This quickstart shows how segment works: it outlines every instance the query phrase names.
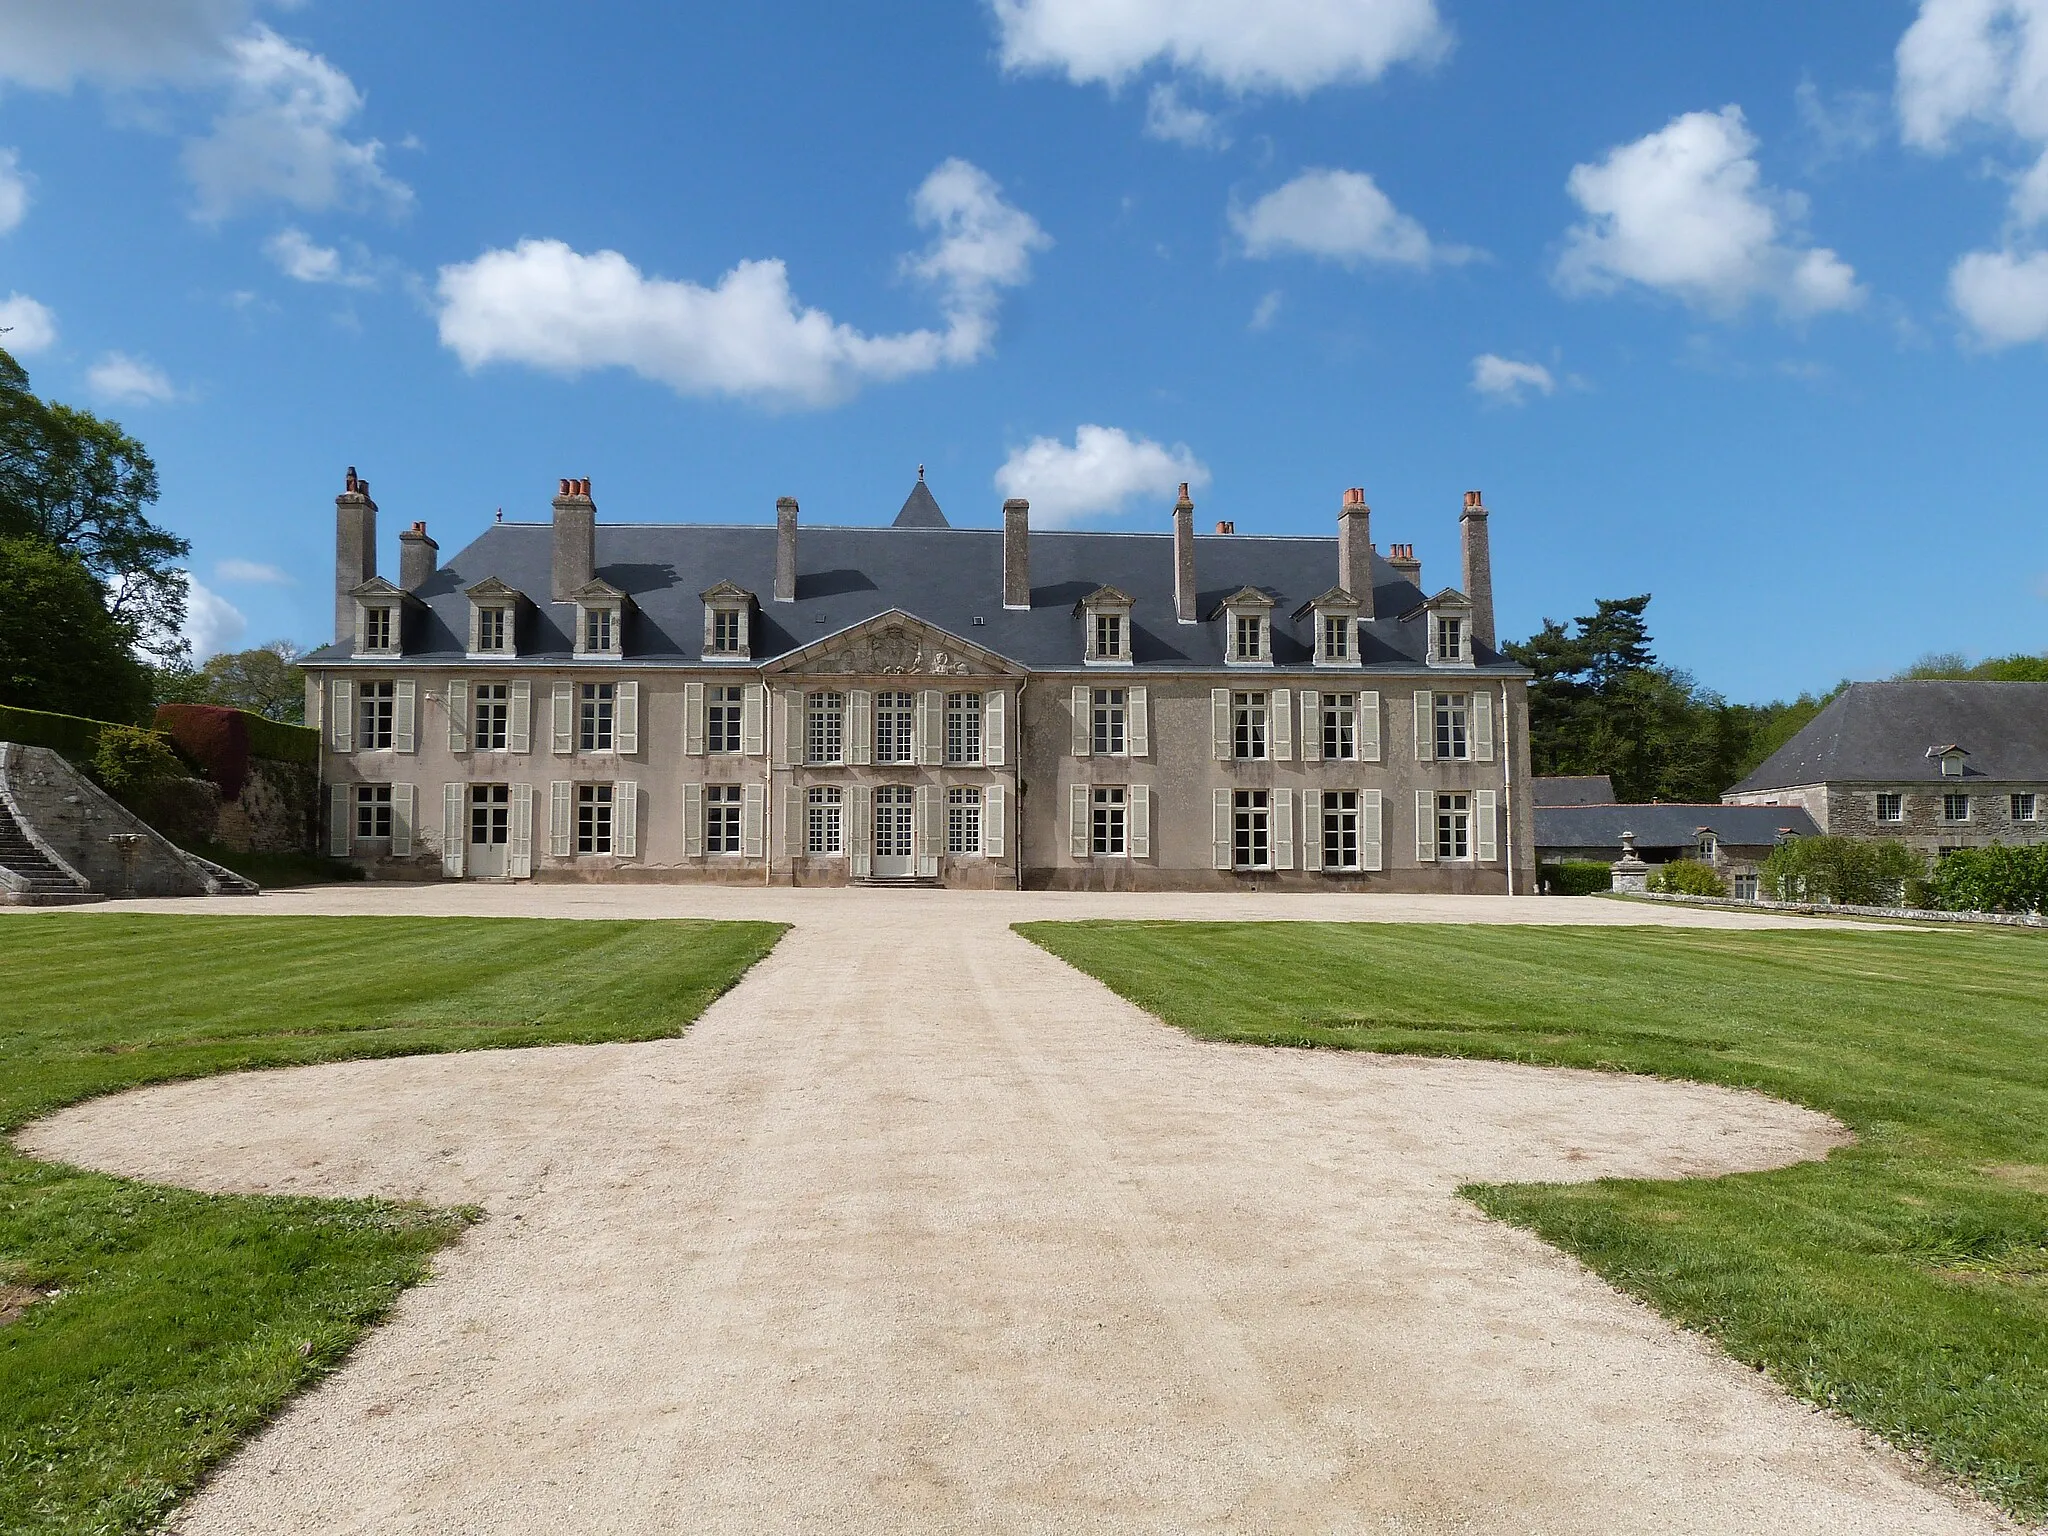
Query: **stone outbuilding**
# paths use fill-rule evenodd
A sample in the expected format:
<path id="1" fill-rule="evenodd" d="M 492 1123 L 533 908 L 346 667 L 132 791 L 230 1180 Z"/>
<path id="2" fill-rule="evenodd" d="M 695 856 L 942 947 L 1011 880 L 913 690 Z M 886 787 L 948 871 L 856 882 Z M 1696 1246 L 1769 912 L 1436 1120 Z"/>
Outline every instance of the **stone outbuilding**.
<path id="1" fill-rule="evenodd" d="M 1790 838 L 1815 835 L 1820 829 L 1803 808 L 1664 803 L 1539 805 L 1535 812 L 1537 852 L 1540 863 L 1575 861 L 1612 863 L 1623 858 L 1625 835 L 1632 835 L 1635 855 L 1652 868 L 1679 859 L 1692 859 L 1710 865 L 1728 885 L 1730 894 L 1745 900 L 1758 897 L 1758 868 L 1778 844 Z"/>

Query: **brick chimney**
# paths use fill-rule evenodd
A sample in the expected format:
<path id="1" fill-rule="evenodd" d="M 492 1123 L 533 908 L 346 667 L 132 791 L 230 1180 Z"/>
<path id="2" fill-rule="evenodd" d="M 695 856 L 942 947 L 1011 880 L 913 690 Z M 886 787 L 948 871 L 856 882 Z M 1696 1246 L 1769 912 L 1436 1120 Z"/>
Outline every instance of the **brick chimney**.
<path id="1" fill-rule="evenodd" d="M 1029 609 L 1031 605 L 1029 570 L 1029 501 L 1022 498 L 1009 498 L 1003 504 L 1003 602 L 1006 609 Z"/>
<path id="2" fill-rule="evenodd" d="M 1360 620 L 1371 620 L 1374 616 L 1370 511 L 1362 488 L 1349 488 L 1344 493 L 1338 520 L 1338 586 L 1358 601 Z"/>
<path id="3" fill-rule="evenodd" d="M 794 602 L 796 598 L 797 568 L 797 536 L 799 504 L 794 497 L 780 497 L 777 502 L 777 541 L 774 600 L 778 602 Z"/>
<path id="4" fill-rule="evenodd" d="M 1413 544 L 1392 544 L 1387 562 L 1397 574 L 1421 589 L 1421 562 L 1415 557 Z"/>
<path id="5" fill-rule="evenodd" d="M 438 543 L 428 535 L 426 522 L 418 521 L 400 535 L 400 587 L 409 592 L 416 592 L 435 574 L 438 564 Z"/>
<path id="6" fill-rule="evenodd" d="M 353 465 L 347 469 L 344 492 L 336 497 L 335 639 L 351 639 L 355 635 L 356 609 L 350 591 L 376 575 L 376 504 L 370 499 L 368 483 L 359 478 Z"/>
<path id="7" fill-rule="evenodd" d="M 1463 565 L 1463 591 L 1472 604 L 1472 639 L 1492 650 L 1496 644 L 1494 606 L 1491 576 L 1488 513 L 1479 490 L 1466 492 L 1461 518 Z"/>
<path id="8" fill-rule="evenodd" d="M 1179 489 L 1179 497 L 1174 510 L 1174 570 L 1177 619 L 1181 624 L 1198 623 L 1194 542 L 1193 503 L 1189 494 L 1189 484 L 1183 481 Z"/>
<path id="9" fill-rule="evenodd" d="M 591 494 L 591 480 L 584 478 L 560 480 L 558 493 L 552 502 L 553 519 L 552 598 L 557 601 L 567 600 L 569 594 L 591 581 L 595 574 L 595 509 Z"/>

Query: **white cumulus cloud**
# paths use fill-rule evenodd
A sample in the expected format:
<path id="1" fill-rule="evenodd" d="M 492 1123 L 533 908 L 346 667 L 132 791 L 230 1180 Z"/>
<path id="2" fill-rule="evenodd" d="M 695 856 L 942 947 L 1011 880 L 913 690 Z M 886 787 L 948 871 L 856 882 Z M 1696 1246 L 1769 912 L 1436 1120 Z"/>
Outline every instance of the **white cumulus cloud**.
<path id="1" fill-rule="evenodd" d="M 28 296 L 12 291 L 0 305 L 0 347 L 21 357 L 45 350 L 56 341 L 58 333 L 55 315 L 48 307 Z"/>
<path id="2" fill-rule="evenodd" d="M 1974 329 L 1984 344 L 1995 349 L 2048 339 L 2048 251 L 2023 256 L 2007 250 L 1968 253 L 1957 262 L 1950 275 L 1950 298 L 1958 311 Z"/>
<path id="3" fill-rule="evenodd" d="M 1066 526 L 1093 515 L 1118 515 L 1134 497 L 1170 496 L 1182 481 L 1197 489 L 1209 484 L 1210 472 L 1183 443 L 1168 447 L 1148 438 L 1133 438 L 1121 429 L 1081 424 L 1071 446 L 1051 437 L 1038 437 L 1011 452 L 993 478 L 1003 496 L 1030 500 L 1034 525 Z"/>
<path id="4" fill-rule="evenodd" d="M 906 272 L 937 290 L 946 328 L 871 336 L 796 301 L 782 260 L 741 260 L 713 286 L 645 275 L 618 251 L 581 254 L 562 241 L 530 239 L 439 271 L 439 338 L 471 370 L 496 362 L 518 363 L 569 376 L 604 367 L 625 367 L 686 395 L 735 395 L 774 404 L 818 406 L 843 398 L 863 385 L 976 361 L 993 343 L 1000 292 L 1029 280 L 1031 255 L 1051 242 L 1033 218 L 1005 201 L 993 179 L 963 160 L 940 164 L 912 196 L 915 221 L 934 232 L 932 244 L 904 262 Z"/>
<path id="5" fill-rule="evenodd" d="M 249 0 L 19 0 L 0 8 L 0 78 L 36 89 L 62 90 L 85 78 L 113 85 L 131 85 L 155 80 L 191 78 L 221 64 L 229 37 L 245 23 L 251 11 Z"/>
<path id="6" fill-rule="evenodd" d="M 1753 153 L 1757 145 L 1738 106 L 1715 112 L 1693 112 L 1570 173 L 1567 190 L 1589 218 L 1570 230 L 1556 276 L 1566 292 L 1611 292 L 1631 283 L 1668 293 L 1712 314 L 1733 315 L 1758 298 L 1770 298 L 1786 315 L 1798 318 L 1855 307 L 1866 295 L 1851 267 L 1828 248 L 1800 244 L 1796 233 L 1807 208 L 1803 196 L 1766 187 Z"/>
<path id="7" fill-rule="evenodd" d="M 117 351 L 108 353 L 88 371 L 87 382 L 94 394 L 118 403 L 135 404 L 166 403 L 176 400 L 179 392 L 162 370 L 147 362 Z"/>
<path id="8" fill-rule="evenodd" d="M 207 136 L 187 142 L 183 163 L 196 191 L 198 216 L 217 222 L 246 202 L 274 198 L 307 210 L 369 206 L 398 213 L 412 203 L 411 189 L 388 173 L 383 164 L 383 145 L 376 139 L 351 140 L 345 130 L 365 105 L 363 96 L 347 75 L 324 58 L 297 47 L 260 24 L 230 44 L 228 98 Z"/>
<path id="9" fill-rule="evenodd" d="M 216 563 L 216 575 L 219 580 L 232 583 L 270 585 L 294 585 L 296 579 L 275 565 L 238 558 L 227 558 Z"/>
<path id="10" fill-rule="evenodd" d="M 233 649 L 246 633 L 247 623 L 243 614 L 223 597 L 207 588 L 194 578 L 188 581 L 186 620 L 181 633 L 191 647 L 192 661 L 198 662 L 218 653 Z"/>
<path id="11" fill-rule="evenodd" d="M 1556 386 L 1555 379 L 1548 369 L 1539 364 L 1513 360 L 1489 353 L 1473 358 L 1471 387 L 1475 392 L 1514 404 L 1522 403 L 1530 391 L 1544 395 L 1552 394 Z"/>
<path id="12" fill-rule="evenodd" d="M 1338 82 L 1375 80 L 1399 62 L 1430 63 L 1441 57 L 1451 41 L 1432 0 L 991 0 L 1005 69 L 1059 71 L 1075 84 L 1101 83 L 1114 87 L 1155 62 L 1209 80 L 1232 91 L 1305 93 Z"/>
<path id="13" fill-rule="evenodd" d="M 1229 217 L 1247 255 L 1254 257 L 1303 254 L 1355 266 L 1367 262 L 1426 268 L 1434 262 L 1461 262 L 1473 254 L 1465 248 L 1435 245 L 1421 224 L 1398 210 L 1367 173 L 1320 168 L 1307 170 L 1245 208 L 1233 207 Z"/>
<path id="14" fill-rule="evenodd" d="M 30 178 L 20 169 L 18 151 L 10 149 L 0 149 L 0 234 L 7 234 L 20 225 L 26 215 L 29 203 Z"/>
<path id="15" fill-rule="evenodd" d="M 1148 137 L 1193 148 L 1225 149 L 1230 141 L 1217 115 L 1183 99 L 1177 86 L 1171 82 L 1162 82 L 1153 86 L 1148 95 L 1144 131 Z"/>
<path id="16" fill-rule="evenodd" d="M 300 228 L 287 226 L 264 243 L 263 251 L 284 274 L 298 281 L 313 284 L 331 284 L 359 288 L 375 287 L 376 277 L 359 262 L 351 264 L 337 248 L 320 245 Z"/>

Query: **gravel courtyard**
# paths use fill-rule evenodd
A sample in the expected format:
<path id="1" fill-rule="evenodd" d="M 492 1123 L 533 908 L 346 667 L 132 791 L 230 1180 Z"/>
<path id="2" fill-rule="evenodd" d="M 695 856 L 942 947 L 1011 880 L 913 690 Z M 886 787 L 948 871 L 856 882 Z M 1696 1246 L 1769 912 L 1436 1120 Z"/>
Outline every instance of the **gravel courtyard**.
<path id="1" fill-rule="evenodd" d="M 1249 897 L 1094 897 L 759 889 L 425 886 L 327 889 L 208 904 L 207 911 L 775 917 L 797 924 L 776 952 L 678 1041 L 345 1063 L 163 1086 L 86 1104 L 32 1127 L 18 1139 L 33 1154 L 205 1189 L 404 1196 L 481 1205 L 486 1216 L 340 1372 L 252 1442 L 186 1510 L 178 1529 L 197 1532 L 1225 1531 L 1962 1533 L 2007 1529 L 1998 1519 L 1921 1481 L 1902 1460 L 1677 1331 L 1526 1234 L 1487 1221 L 1454 1195 L 1461 1182 L 1717 1173 L 1823 1156 L 1840 1132 L 1803 1109 L 1716 1088 L 1540 1069 L 1205 1045 L 1163 1027 L 1007 930 L 1013 920 L 1067 916 L 1774 925 L 1787 920 L 1584 901 Z"/>

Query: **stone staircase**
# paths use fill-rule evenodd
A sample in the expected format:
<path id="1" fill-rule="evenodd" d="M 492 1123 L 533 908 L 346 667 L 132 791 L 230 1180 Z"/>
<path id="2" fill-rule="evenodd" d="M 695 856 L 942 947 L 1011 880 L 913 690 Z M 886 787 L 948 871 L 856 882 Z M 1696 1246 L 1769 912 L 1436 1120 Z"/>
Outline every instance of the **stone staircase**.
<path id="1" fill-rule="evenodd" d="M 6 806 L 0 803 L 0 869 L 13 878 L 0 881 L 0 900 L 15 905 L 43 906 L 97 902 L 105 897 L 82 890 L 34 845 Z"/>

